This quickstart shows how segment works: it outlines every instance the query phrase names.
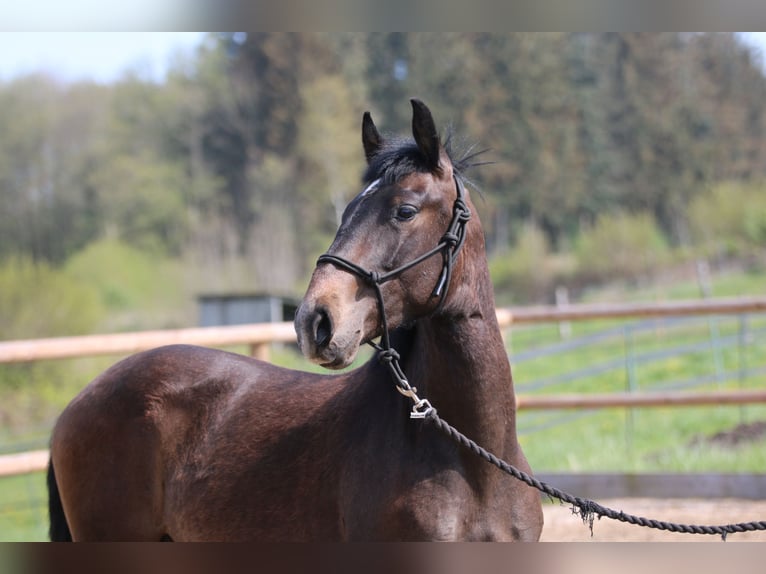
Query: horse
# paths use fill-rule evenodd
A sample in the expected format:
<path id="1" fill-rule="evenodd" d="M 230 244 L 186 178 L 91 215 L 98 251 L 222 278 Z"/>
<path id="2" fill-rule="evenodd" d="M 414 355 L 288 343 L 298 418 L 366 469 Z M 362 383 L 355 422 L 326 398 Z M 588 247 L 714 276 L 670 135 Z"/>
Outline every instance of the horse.
<path id="1" fill-rule="evenodd" d="M 478 443 L 525 472 L 531 471 L 517 439 L 515 401 L 511 370 L 496 317 L 482 228 L 465 183 L 468 159 L 454 159 L 450 137 L 442 141 L 428 106 L 412 99 L 412 138 L 382 137 L 368 111 L 362 118 L 362 144 L 367 162 L 361 192 L 347 205 L 332 245 L 318 261 L 294 320 L 299 346 L 306 358 L 338 373 L 316 374 L 286 369 L 227 351 L 184 345 L 162 347 L 132 355 L 113 365 L 84 388 L 62 412 L 52 432 L 48 479 L 51 540 L 84 541 L 453 541 L 538 541 L 543 524 L 540 494 L 528 486 L 511 479 L 416 416 L 431 408 Z M 381 340 L 381 356 L 349 371 L 362 344 Z M 397 387 L 391 375 L 392 361 L 402 376 Z"/>

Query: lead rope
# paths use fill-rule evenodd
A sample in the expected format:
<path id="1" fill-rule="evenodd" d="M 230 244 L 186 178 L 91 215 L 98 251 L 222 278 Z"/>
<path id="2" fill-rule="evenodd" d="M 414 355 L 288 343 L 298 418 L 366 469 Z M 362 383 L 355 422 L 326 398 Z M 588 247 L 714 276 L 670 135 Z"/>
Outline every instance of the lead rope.
<path id="1" fill-rule="evenodd" d="M 392 271 L 382 274 L 364 269 L 358 265 L 343 258 L 329 254 L 321 255 L 316 263 L 329 263 L 358 276 L 374 289 L 380 316 L 382 332 L 380 344 L 368 342 L 377 352 L 378 359 L 387 367 L 398 391 L 413 402 L 409 418 L 422 419 L 433 424 L 451 439 L 467 448 L 486 461 L 520 481 L 550 497 L 572 506 L 573 513 L 577 514 L 589 528 L 592 536 L 594 519 L 603 517 L 638 526 L 665 531 L 690 534 L 719 535 L 725 541 L 729 534 L 745 532 L 766 530 L 766 521 L 758 521 L 714 526 L 683 524 L 656 520 L 625 513 L 601 505 L 594 501 L 574 496 L 537 479 L 503 460 L 474 442 L 442 419 L 428 400 L 419 397 L 416 388 L 411 386 L 399 362 L 401 357 L 391 345 L 381 285 L 438 253 L 443 253 L 443 267 L 432 295 L 440 298 L 434 313 L 443 306 L 449 286 L 454 264 L 466 238 L 466 224 L 470 218 L 470 212 L 464 200 L 464 190 L 460 179 L 454 174 L 457 194 L 453 209 L 453 218 L 447 231 L 435 248 L 412 261 Z"/>
<path id="2" fill-rule="evenodd" d="M 648 528 L 666 531 L 689 534 L 719 535 L 725 541 L 728 534 L 745 532 L 766 530 L 766 521 L 757 521 L 714 526 L 685 524 L 668 522 L 637 516 L 603 506 L 594 501 L 574 496 L 535 478 L 504 461 L 477 444 L 440 418 L 433 406 L 425 418 L 448 436 L 471 451 L 508 474 L 552 498 L 571 505 L 573 513 L 577 514 L 589 528 L 592 536 L 594 519 L 604 517 L 621 522 Z"/>

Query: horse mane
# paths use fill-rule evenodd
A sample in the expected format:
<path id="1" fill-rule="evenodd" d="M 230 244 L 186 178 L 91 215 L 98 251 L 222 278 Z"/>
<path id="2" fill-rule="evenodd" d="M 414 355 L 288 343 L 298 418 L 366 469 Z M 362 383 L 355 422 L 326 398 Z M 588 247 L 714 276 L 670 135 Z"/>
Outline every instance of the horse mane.
<path id="1" fill-rule="evenodd" d="M 386 136 L 383 140 L 381 148 L 370 160 L 369 164 L 363 175 L 363 184 L 368 184 L 379 179 L 383 184 L 392 184 L 410 174 L 417 172 L 426 173 L 430 171 L 428 160 L 421 152 L 412 138 Z M 469 144 L 456 140 L 452 128 L 448 127 L 442 145 L 452 164 L 455 174 L 465 182 L 472 183 L 467 181 L 465 175 L 469 169 L 495 162 L 475 160 L 487 152 L 489 148 L 475 151 L 476 143 Z"/>

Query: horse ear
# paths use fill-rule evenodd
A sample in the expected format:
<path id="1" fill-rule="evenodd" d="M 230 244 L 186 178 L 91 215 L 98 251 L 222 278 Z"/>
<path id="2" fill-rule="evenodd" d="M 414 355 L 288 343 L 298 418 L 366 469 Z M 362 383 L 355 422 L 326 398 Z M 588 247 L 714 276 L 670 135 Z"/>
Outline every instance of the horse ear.
<path id="1" fill-rule="evenodd" d="M 383 144 L 383 139 L 376 127 L 372 119 L 370 112 L 366 111 L 363 116 L 362 129 L 362 140 L 364 148 L 366 160 L 369 163 L 374 155 L 379 151 Z"/>
<path id="2" fill-rule="evenodd" d="M 425 155 L 432 170 L 436 171 L 440 169 L 441 144 L 439 138 L 432 115 L 429 109 L 422 101 L 412 98 L 411 102 L 413 109 L 413 113 L 412 126 L 414 139 L 420 151 Z"/>

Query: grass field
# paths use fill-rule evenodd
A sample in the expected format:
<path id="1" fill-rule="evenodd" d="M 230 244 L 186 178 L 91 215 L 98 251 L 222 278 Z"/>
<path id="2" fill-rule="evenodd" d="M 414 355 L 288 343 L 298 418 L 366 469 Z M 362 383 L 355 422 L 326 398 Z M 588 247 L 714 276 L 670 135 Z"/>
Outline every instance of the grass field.
<path id="1" fill-rule="evenodd" d="M 738 316 L 704 319 L 673 325 L 659 324 L 633 328 L 630 323 L 602 321 L 573 323 L 571 337 L 562 341 L 557 324 L 513 328 L 507 339 L 518 393 L 604 392 L 657 389 L 686 385 L 688 390 L 707 390 L 763 388 L 766 377 L 766 315 L 752 315 L 745 324 Z M 736 444 L 712 440 L 713 435 L 766 419 L 766 406 L 717 406 L 667 408 L 619 409 L 585 412 L 556 411 L 519 413 L 520 440 L 535 471 L 708 472 L 766 472 L 766 451 L 761 440 L 746 440 Z M 43 473 L 0 479 L 0 541 L 30 541 L 47 539 L 46 496 Z M 61 368 L 56 381 L 47 380 L 49 368 L 40 371 L 47 379 L 31 381 L 16 405 L 6 408 L 6 419 L 15 412 L 32 413 L 47 408 L 53 413 L 110 360 L 79 360 Z M 44 447 L 53 416 L 46 414 L 30 430 L 14 426 L 0 431 L 0 444 L 17 446 L 0 447 L 4 452 Z M 696 297 L 694 282 L 665 288 L 591 294 L 591 300 L 639 300 Z M 762 275 L 737 275 L 716 280 L 714 295 L 763 295 L 766 278 Z M 273 362 L 294 368 L 318 370 L 287 347 L 273 350 Z M 592 344 L 566 349 L 561 346 L 580 338 L 608 333 Z M 369 351 L 363 351 L 361 360 L 369 357 Z M 553 352 L 540 354 L 547 347 Z"/>
<path id="2" fill-rule="evenodd" d="M 5 542 L 41 541 L 47 540 L 47 493 L 45 489 L 45 477 L 43 472 L 0 479 L 0 541 Z"/>
<path id="3" fill-rule="evenodd" d="M 695 391 L 716 390 L 763 389 L 766 378 L 766 316 L 762 314 L 748 317 L 710 317 L 670 324 L 661 322 L 625 322 L 591 321 L 571 324 L 572 339 L 611 331 L 615 334 L 582 347 L 512 363 L 517 392 L 572 392 L 593 393 L 673 389 Z M 520 439 L 533 468 L 543 471 L 706 472 L 766 472 L 766 450 L 759 441 L 743 441 L 736 445 L 708 440 L 713 435 L 766 419 L 766 406 L 715 406 L 703 407 L 623 409 L 572 413 L 564 411 L 522 412 L 519 419 Z M 700 295 L 695 281 L 665 286 L 614 292 L 602 291 L 592 294 L 591 301 L 618 300 L 690 299 Z M 512 357 L 561 342 L 557 324 L 514 329 L 508 341 Z M 764 295 L 766 279 L 761 273 L 719 276 L 714 283 L 715 296 Z"/>

